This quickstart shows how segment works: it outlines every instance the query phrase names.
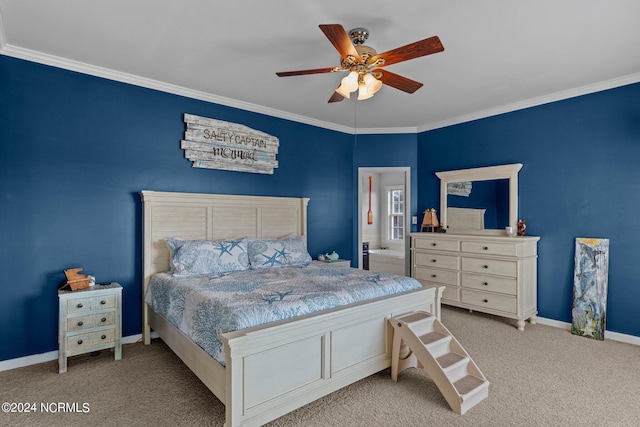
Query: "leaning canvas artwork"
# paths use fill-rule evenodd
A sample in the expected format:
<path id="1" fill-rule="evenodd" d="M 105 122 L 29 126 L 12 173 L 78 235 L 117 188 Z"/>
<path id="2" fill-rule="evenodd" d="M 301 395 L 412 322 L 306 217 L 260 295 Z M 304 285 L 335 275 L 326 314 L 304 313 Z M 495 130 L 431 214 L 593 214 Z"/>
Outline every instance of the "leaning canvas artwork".
<path id="1" fill-rule="evenodd" d="M 575 245 L 574 291 L 571 333 L 599 340 L 604 340 L 606 321 L 606 304 L 608 283 L 609 239 L 583 238 L 576 238 Z"/>

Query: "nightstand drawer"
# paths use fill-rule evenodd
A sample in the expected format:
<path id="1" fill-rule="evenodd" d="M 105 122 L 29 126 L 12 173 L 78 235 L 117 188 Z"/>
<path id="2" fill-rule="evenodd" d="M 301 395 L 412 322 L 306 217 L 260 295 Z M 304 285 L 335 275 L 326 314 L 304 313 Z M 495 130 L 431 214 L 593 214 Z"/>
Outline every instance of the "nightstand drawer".
<path id="1" fill-rule="evenodd" d="M 472 274 L 466 273 L 462 273 L 461 283 L 462 287 L 471 288 L 485 291 L 489 291 L 512 295 L 516 295 L 517 283 L 516 279 Z"/>
<path id="2" fill-rule="evenodd" d="M 110 329 L 101 330 L 88 333 L 80 334 L 67 337 L 67 349 L 69 352 L 73 352 L 100 345 L 111 343 L 115 342 L 115 328 L 108 328 Z"/>
<path id="3" fill-rule="evenodd" d="M 416 252 L 418 253 L 414 253 L 414 262 L 416 266 L 420 266 L 442 268 L 457 270 L 460 268 L 459 263 L 459 257 L 428 253 Z"/>
<path id="4" fill-rule="evenodd" d="M 67 318 L 67 331 L 72 332 L 103 326 L 115 325 L 115 311 L 110 311 L 104 313 L 85 315 Z"/>
<path id="5" fill-rule="evenodd" d="M 432 268 L 420 267 L 416 267 L 414 270 L 414 278 L 415 278 L 421 281 L 426 281 L 439 283 L 447 285 L 458 286 L 459 284 L 458 280 L 459 274 L 457 271 L 449 270 L 444 270 Z"/>
<path id="6" fill-rule="evenodd" d="M 78 298 L 70 298 L 67 305 L 67 313 L 71 314 L 102 309 L 112 308 L 116 306 L 116 296 L 112 294 L 110 295 L 106 295 L 94 297 Z"/>
<path id="7" fill-rule="evenodd" d="M 465 289 L 461 289 L 461 302 L 468 304 L 478 306 L 484 309 L 488 309 L 497 310 L 510 313 L 516 313 L 516 300 L 515 296 L 511 296 L 481 292 Z"/>
<path id="8" fill-rule="evenodd" d="M 517 246 L 512 244 L 489 242 L 475 242 L 463 241 L 461 244 L 462 251 L 466 252 L 491 255 L 510 256 L 517 256 Z"/>
<path id="9" fill-rule="evenodd" d="M 464 257 L 461 259 L 462 271 L 468 272 L 497 275 L 516 278 L 517 276 L 517 261 L 508 261 L 489 259 Z"/>

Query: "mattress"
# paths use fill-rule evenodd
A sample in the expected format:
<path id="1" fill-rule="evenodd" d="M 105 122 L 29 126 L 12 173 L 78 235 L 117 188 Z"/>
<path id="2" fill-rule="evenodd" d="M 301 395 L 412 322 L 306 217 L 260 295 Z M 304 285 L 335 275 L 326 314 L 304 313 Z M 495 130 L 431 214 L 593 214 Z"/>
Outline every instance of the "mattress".
<path id="1" fill-rule="evenodd" d="M 220 336 L 224 333 L 295 317 L 361 301 L 377 298 L 420 288 L 421 284 L 413 278 L 371 272 L 352 268 L 335 268 L 326 264 L 315 261 L 305 266 L 277 267 L 198 276 L 176 277 L 169 273 L 160 273 L 153 276 L 149 285 L 145 301 L 156 313 L 160 314 L 223 365 L 225 361 L 223 345 Z"/>

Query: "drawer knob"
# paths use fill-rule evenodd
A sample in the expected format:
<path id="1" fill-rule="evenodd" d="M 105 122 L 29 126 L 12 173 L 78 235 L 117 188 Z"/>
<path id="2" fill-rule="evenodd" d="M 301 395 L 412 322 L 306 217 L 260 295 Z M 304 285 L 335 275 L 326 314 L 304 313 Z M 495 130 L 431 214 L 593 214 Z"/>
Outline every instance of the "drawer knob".
<path id="1" fill-rule="evenodd" d="M 101 339 L 105 340 L 103 339 L 106 339 L 106 335 L 102 335 L 101 338 Z"/>
<path id="2" fill-rule="evenodd" d="M 78 346 L 79 345 L 83 344 L 83 340 L 81 339 L 77 341 Z"/>
<path id="3" fill-rule="evenodd" d="M 101 322 L 106 322 L 107 319 L 104 317 L 101 319 Z"/>
<path id="4" fill-rule="evenodd" d="M 105 305 L 106 303 L 106 301 L 105 300 L 101 300 L 100 303 L 101 305 Z"/>
<path id="5" fill-rule="evenodd" d="M 433 275 L 430 277 L 435 278 L 438 276 L 436 274 L 431 274 Z"/>
<path id="6" fill-rule="evenodd" d="M 75 306 L 78 308 L 82 308 L 83 306 L 83 304 L 81 303 L 79 303 Z"/>
<path id="7" fill-rule="evenodd" d="M 488 286 L 488 282 L 483 282 L 484 287 L 485 286 Z"/>
<path id="8" fill-rule="evenodd" d="M 438 245 L 435 243 L 430 244 L 434 247 Z"/>
<path id="9" fill-rule="evenodd" d="M 80 321 L 76 324 L 79 326 L 83 326 L 83 321 Z"/>
<path id="10" fill-rule="evenodd" d="M 485 246 L 484 248 L 483 246 L 483 250 L 488 250 L 489 248 Z"/>
<path id="11" fill-rule="evenodd" d="M 489 266 L 487 265 L 483 265 L 483 268 L 488 269 Z"/>
<path id="12" fill-rule="evenodd" d="M 435 263 L 438 261 L 436 259 L 432 259 L 432 262 Z"/>
<path id="13" fill-rule="evenodd" d="M 488 299 L 484 299 L 483 301 L 484 303 L 488 303 Z"/>

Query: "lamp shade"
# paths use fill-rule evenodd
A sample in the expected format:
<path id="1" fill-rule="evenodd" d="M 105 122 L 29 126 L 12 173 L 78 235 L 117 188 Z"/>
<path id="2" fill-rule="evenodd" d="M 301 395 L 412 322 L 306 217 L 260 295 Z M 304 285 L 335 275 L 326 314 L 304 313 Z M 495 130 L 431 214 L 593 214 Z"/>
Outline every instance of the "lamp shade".
<path id="1" fill-rule="evenodd" d="M 349 92 L 353 92 L 357 90 L 358 88 L 358 73 L 355 71 L 351 71 L 350 73 L 341 80 L 341 86 L 345 91 Z"/>
<path id="2" fill-rule="evenodd" d="M 374 77 L 372 74 L 368 73 L 363 78 L 364 82 L 367 87 L 368 93 L 369 91 L 372 95 L 379 91 L 382 86 L 382 82 Z"/>
<path id="3" fill-rule="evenodd" d="M 365 83 L 360 81 L 359 86 L 359 91 L 357 100 L 364 100 L 372 97 L 373 93 L 369 91 Z"/>
<path id="4" fill-rule="evenodd" d="M 422 230 L 426 227 L 431 228 L 432 232 L 434 228 L 439 226 L 439 224 L 435 209 L 429 209 L 424 211 L 424 215 L 421 227 Z"/>
<path id="5" fill-rule="evenodd" d="M 342 84 L 334 91 L 347 99 L 350 99 L 350 93 L 347 89 L 346 91 L 344 87 Z"/>

